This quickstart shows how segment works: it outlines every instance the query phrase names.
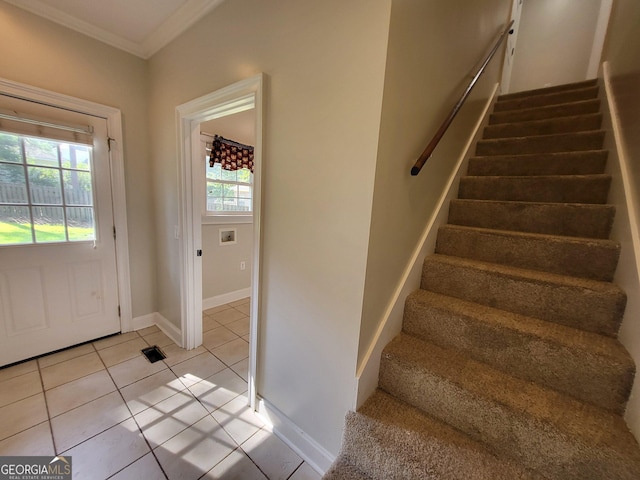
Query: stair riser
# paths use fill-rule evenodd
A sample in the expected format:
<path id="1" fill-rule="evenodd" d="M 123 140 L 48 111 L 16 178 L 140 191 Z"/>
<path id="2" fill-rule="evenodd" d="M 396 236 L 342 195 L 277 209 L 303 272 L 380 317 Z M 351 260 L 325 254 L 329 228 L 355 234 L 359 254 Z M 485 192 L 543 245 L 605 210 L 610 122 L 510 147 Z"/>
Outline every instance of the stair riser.
<path id="1" fill-rule="evenodd" d="M 549 479 L 578 480 L 602 478 L 635 479 L 635 473 L 631 473 L 623 466 L 619 453 L 603 446 L 595 451 L 579 439 L 570 437 L 551 424 L 543 422 L 525 412 L 515 410 L 488 397 L 480 397 L 460 387 L 449 380 L 432 373 L 416 365 L 409 365 L 383 354 L 380 370 L 380 387 L 398 398 L 469 435 L 474 440 L 482 442 L 494 451 L 513 459 L 525 467 L 535 470 Z"/>
<path id="2" fill-rule="evenodd" d="M 598 113 L 600 109 L 600 101 L 596 99 L 579 102 L 535 108 L 500 112 L 495 112 L 490 115 L 489 124 L 492 125 L 506 123 L 532 121 L 570 116 Z"/>
<path id="3" fill-rule="evenodd" d="M 363 414 L 348 413 L 345 422 L 345 430 L 342 455 L 348 463 L 354 466 L 357 471 L 365 472 L 369 480 L 419 480 L 443 478 L 439 475 L 448 471 L 447 466 L 433 464 L 447 457 L 451 457 L 449 468 L 454 465 L 460 478 L 473 478 L 489 480 L 514 480 L 539 478 L 533 474 L 526 475 L 503 462 L 499 463 L 492 455 L 475 446 L 471 440 L 465 438 L 463 443 L 444 439 L 429 435 L 430 431 L 424 432 L 421 428 L 425 425 L 413 426 L 426 435 L 419 435 L 416 431 L 406 429 L 392 423 L 378 421 Z M 412 408 L 396 401 L 390 408 Z M 428 471 L 433 472 L 433 476 L 425 476 Z M 439 460 L 430 458 L 435 454 Z M 379 462 L 384 457 L 384 463 Z M 437 423 L 431 419 L 432 424 Z"/>
<path id="4" fill-rule="evenodd" d="M 604 137 L 604 132 L 598 131 L 593 132 L 587 132 L 552 135 L 546 135 L 530 137 L 523 137 L 504 139 L 498 139 L 482 140 L 477 143 L 476 150 L 476 156 L 505 155 L 538 154 L 543 153 L 568 152 L 598 150 L 602 148 Z"/>
<path id="5" fill-rule="evenodd" d="M 535 95 L 516 99 L 499 101 L 495 103 L 494 112 L 499 112 L 561 104 L 593 99 L 597 98 L 598 92 L 598 87 L 590 87 L 588 88 L 540 95 Z"/>
<path id="6" fill-rule="evenodd" d="M 508 201 L 533 202 L 566 203 L 605 204 L 607 201 L 611 178 L 605 175 L 593 176 L 522 177 L 490 177 L 486 176 L 472 177 L 462 177 L 459 186 L 459 199 L 466 199 Z"/>
<path id="7" fill-rule="evenodd" d="M 403 331 L 425 341 L 462 352 L 472 358 L 517 377 L 531 381 L 616 413 L 622 414 L 633 382 L 634 369 L 608 358 L 577 348 L 571 348 L 547 338 L 536 336 L 508 327 L 511 317 L 505 313 L 504 323 L 495 322 L 495 311 L 471 315 L 455 305 L 434 305 L 418 301 L 415 296 L 409 296 L 405 305 Z M 523 317 L 514 317 L 514 322 Z M 486 321 L 482 315 L 488 315 Z"/>
<path id="8" fill-rule="evenodd" d="M 584 205 L 540 204 L 521 202 L 489 202 L 457 199 L 450 202 L 448 223 L 483 228 L 490 228 L 534 233 L 605 239 L 609 237 L 615 213 L 614 207 L 606 205 Z"/>
<path id="9" fill-rule="evenodd" d="M 588 151 L 590 152 L 521 155 L 474 157 L 469 160 L 467 175 L 472 176 L 518 176 L 541 175 L 582 175 L 603 174 L 605 170 L 608 151 Z"/>
<path id="10" fill-rule="evenodd" d="M 493 231 L 481 232 L 444 227 L 438 231 L 436 253 L 534 270 L 579 277 L 602 281 L 612 281 L 616 269 L 619 256 L 619 246 L 608 244 L 604 245 L 594 242 L 578 242 L 571 239 L 560 239 L 549 237 L 526 237 L 519 235 L 509 235 Z"/>
<path id="11" fill-rule="evenodd" d="M 494 270 L 488 267 L 480 268 L 441 261 L 431 256 L 425 260 L 423 271 L 421 288 L 427 290 L 496 308 L 568 326 L 614 337 L 617 333 L 626 303 L 626 296 L 617 290 L 605 289 L 598 285 L 588 288 L 581 285 L 556 283 L 533 277 L 519 276 Z"/>
<path id="12" fill-rule="evenodd" d="M 342 453 L 348 462 L 359 470 L 367 473 L 371 480 L 401 479 L 397 474 L 402 473 L 408 479 L 420 480 L 420 475 L 424 475 L 424 470 L 420 471 L 420 467 L 424 468 L 424 465 L 415 465 L 417 459 L 403 455 L 404 449 L 397 444 L 387 445 L 384 439 L 390 436 L 396 439 L 396 433 L 392 426 L 381 424 L 363 415 L 350 412 L 346 417 Z M 385 462 L 382 466 L 377 460 L 385 457 Z M 455 449 L 451 448 L 450 454 L 454 454 Z M 417 467 L 418 475 L 413 474 Z M 420 442 L 420 437 L 414 439 Z"/>
<path id="13" fill-rule="evenodd" d="M 420 445 L 398 444 L 388 445 L 385 439 L 389 437 L 396 439 L 402 439 L 402 432 L 398 432 L 392 426 L 373 421 L 362 415 L 351 413 L 346 416 L 343 453 L 350 463 L 359 470 L 365 472 L 371 480 L 385 480 L 389 479 L 398 480 L 420 480 L 424 478 L 424 473 L 428 462 L 428 458 L 419 458 L 415 455 L 405 455 L 404 452 L 409 451 L 413 448 L 420 450 Z M 454 445 L 445 445 L 441 446 L 447 451 L 444 455 L 454 455 L 458 453 Z M 405 432 L 411 439 L 418 443 L 422 440 L 427 440 Z M 378 459 L 385 458 L 385 463 L 381 465 Z"/>
<path id="14" fill-rule="evenodd" d="M 548 135 L 564 133 L 571 133 L 598 130 L 601 126 L 602 118 L 601 114 L 594 114 L 590 115 L 531 122 L 502 124 L 500 125 L 492 125 L 485 128 L 483 136 L 484 139 L 494 139 L 533 136 Z"/>
<path id="15" fill-rule="evenodd" d="M 518 92 L 498 96 L 498 101 L 502 101 L 537 96 L 537 95 L 555 93 L 577 90 L 588 88 L 596 87 L 598 83 L 596 79 L 592 79 L 567 85 L 559 85 L 526 91 Z"/>

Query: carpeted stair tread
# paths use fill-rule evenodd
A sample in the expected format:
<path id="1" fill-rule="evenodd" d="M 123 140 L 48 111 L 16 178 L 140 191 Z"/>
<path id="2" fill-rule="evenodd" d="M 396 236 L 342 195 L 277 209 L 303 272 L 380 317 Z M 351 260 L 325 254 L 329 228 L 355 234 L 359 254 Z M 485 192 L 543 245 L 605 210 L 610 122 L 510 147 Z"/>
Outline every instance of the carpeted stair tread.
<path id="1" fill-rule="evenodd" d="M 545 153 L 598 150 L 602 148 L 604 139 L 605 132 L 601 130 L 593 130 L 595 131 L 565 133 L 507 138 L 489 139 L 483 139 L 477 142 L 476 151 L 476 156 L 503 155 Z"/>
<path id="2" fill-rule="evenodd" d="M 605 149 L 579 152 L 558 152 L 554 153 L 494 156 L 479 156 L 470 158 L 468 166 L 467 175 L 472 176 L 525 176 L 532 175 L 536 176 L 559 175 L 580 175 L 603 174 L 605 170 L 608 153 Z"/>
<path id="3" fill-rule="evenodd" d="M 617 337 L 627 301 L 625 292 L 613 283 L 621 246 L 610 239 L 616 207 L 607 204 L 612 178 L 607 174 L 598 79 L 500 96 L 495 103 L 482 139 L 476 142 L 475 156 L 469 159 L 467 174 L 459 180 L 458 198 L 449 202 L 448 224 L 439 228 L 434 253 L 424 258 L 420 288 L 405 299 L 402 332 L 382 350 L 377 391 L 358 411 L 347 414 L 342 450 L 326 479 L 382 480 L 393 479 L 461 480 L 465 479 L 640 480 L 640 449 L 623 418 L 635 375 L 635 363 Z"/>
<path id="4" fill-rule="evenodd" d="M 587 80 L 570 84 L 566 84 L 558 85 L 531 90 L 517 92 L 501 95 L 498 97 L 498 101 L 512 100 L 518 98 L 529 97 L 551 93 L 554 93 L 579 89 L 597 86 L 598 82 L 596 78 L 595 79 Z"/>
<path id="5" fill-rule="evenodd" d="M 460 179 L 458 197 L 462 199 L 493 200 L 528 202 L 604 204 L 607 202 L 611 176 L 602 174 L 594 175 L 577 175 L 503 176 L 465 176 Z"/>
<path id="6" fill-rule="evenodd" d="M 545 234 L 604 239 L 609 237 L 615 213 L 615 207 L 608 205 L 570 203 L 552 203 L 459 199 L 455 199 L 450 202 L 448 222 L 452 224 L 486 228 L 491 228 Z"/>
<path id="7" fill-rule="evenodd" d="M 563 133 L 571 133 L 585 131 L 592 131 L 600 129 L 602 121 L 602 115 L 598 113 L 591 114 L 554 118 L 541 120 L 507 123 L 486 126 L 483 135 L 483 139 L 493 139 L 517 137 L 547 135 Z"/>
<path id="8" fill-rule="evenodd" d="M 373 480 L 510 480 L 544 480 L 540 476 L 524 469 L 507 460 L 498 458 L 487 450 L 484 446 L 452 428 L 430 417 L 419 410 L 378 389 L 357 412 L 348 414 L 343 443 L 346 447 L 342 453 L 343 461 L 353 469 L 364 472 Z"/>
<path id="9" fill-rule="evenodd" d="M 617 242 L 603 239 L 594 239 L 518 232 L 453 225 L 445 225 L 439 229 L 436 244 L 436 253 L 528 269 L 603 281 L 612 281 L 618 262 L 620 246 Z"/>
<path id="10" fill-rule="evenodd" d="M 339 456 L 322 478 L 322 480 L 371 480 L 371 477 L 366 476 L 351 464 L 347 462 L 343 456 Z"/>
<path id="11" fill-rule="evenodd" d="M 501 310 L 460 299 L 420 289 L 408 296 L 405 305 L 403 332 L 444 348 L 456 350 L 476 360 L 523 379 L 531 381 L 616 413 L 623 413 L 633 380 L 635 369 L 632 359 L 617 339 Z"/>
<path id="12" fill-rule="evenodd" d="M 589 86 L 591 87 L 573 89 L 564 91 L 530 95 L 517 98 L 505 99 L 496 102 L 494 106 L 494 112 L 499 112 L 552 105 L 562 104 L 567 103 L 597 98 L 598 92 L 598 86 Z"/>
<path id="13" fill-rule="evenodd" d="M 492 125 L 507 123 L 540 120 L 544 119 L 596 113 L 600 112 L 600 100 L 596 99 L 586 100 L 562 104 L 543 106 L 538 106 L 529 108 L 499 112 L 494 112 L 490 115 L 489 124 Z"/>
<path id="14" fill-rule="evenodd" d="M 583 403 L 554 391 L 508 375 L 462 355 L 455 351 L 442 348 L 407 335 L 401 334 L 383 350 L 380 372 L 380 388 L 432 416 L 450 425 L 489 447 L 493 451 L 539 473 L 549 479 L 568 480 L 611 479 L 626 480 L 637 479 L 640 472 L 640 448 L 621 417 Z"/>
<path id="15" fill-rule="evenodd" d="M 610 283 L 554 274 L 442 255 L 428 255 L 424 261 L 421 288 L 488 306 L 604 335 L 615 336 L 618 331 L 626 303 L 626 296 L 620 288 Z"/>

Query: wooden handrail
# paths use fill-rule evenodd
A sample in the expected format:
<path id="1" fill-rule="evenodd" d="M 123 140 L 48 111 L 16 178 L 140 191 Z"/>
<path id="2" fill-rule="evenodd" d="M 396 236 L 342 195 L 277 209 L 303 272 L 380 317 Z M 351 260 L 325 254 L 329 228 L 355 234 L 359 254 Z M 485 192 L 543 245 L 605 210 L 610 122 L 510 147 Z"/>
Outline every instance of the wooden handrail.
<path id="1" fill-rule="evenodd" d="M 418 174 L 426 162 L 430 157 L 455 117 L 468 97 L 476 83 L 499 48 L 507 34 L 513 33 L 511 28 L 515 20 L 512 20 L 504 31 L 500 35 L 500 36 L 465 90 L 463 94 L 436 133 L 431 141 L 420 156 L 411 170 L 411 176 L 419 175 Z"/>

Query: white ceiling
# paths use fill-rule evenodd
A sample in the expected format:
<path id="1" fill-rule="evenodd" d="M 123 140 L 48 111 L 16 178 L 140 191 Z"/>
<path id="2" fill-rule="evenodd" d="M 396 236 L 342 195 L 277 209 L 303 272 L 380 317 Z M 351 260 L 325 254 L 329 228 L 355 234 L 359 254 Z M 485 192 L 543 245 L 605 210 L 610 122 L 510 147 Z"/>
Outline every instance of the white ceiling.
<path id="1" fill-rule="evenodd" d="M 225 0 L 5 0 L 7 2 L 113 46 L 143 58 L 148 58 L 179 35 L 207 13 Z"/>

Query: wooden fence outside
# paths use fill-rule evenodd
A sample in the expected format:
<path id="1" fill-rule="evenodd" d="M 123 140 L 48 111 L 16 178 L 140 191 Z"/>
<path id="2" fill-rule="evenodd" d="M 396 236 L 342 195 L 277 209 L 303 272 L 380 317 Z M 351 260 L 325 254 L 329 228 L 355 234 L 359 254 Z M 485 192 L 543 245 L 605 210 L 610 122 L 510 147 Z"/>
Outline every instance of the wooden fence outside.
<path id="1" fill-rule="evenodd" d="M 64 221 L 62 206 L 61 189 L 54 187 L 44 187 L 31 185 L 31 199 L 34 219 L 34 223 L 39 223 L 38 218 L 47 219 L 45 223 Z M 11 218 L 29 221 L 28 198 L 25 185 L 0 183 L 0 218 Z M 67 189 L 65 193 L 65 199 L 68 207 L 67 218 L 69 224 L 93 224 L 93 200 L 91 191 L 82 191 Z"/>

